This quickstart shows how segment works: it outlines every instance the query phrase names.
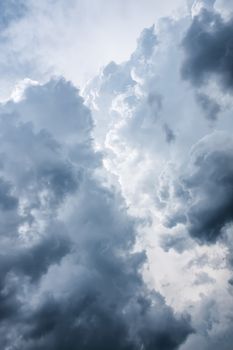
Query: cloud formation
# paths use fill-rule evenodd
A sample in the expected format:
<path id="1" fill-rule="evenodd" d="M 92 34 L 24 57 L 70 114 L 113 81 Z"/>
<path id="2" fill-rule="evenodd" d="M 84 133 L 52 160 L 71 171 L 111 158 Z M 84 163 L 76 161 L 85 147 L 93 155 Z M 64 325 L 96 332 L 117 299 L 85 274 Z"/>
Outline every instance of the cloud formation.
<path id="1" fill-rule="evenodd" d="M 224 21 L 220 14 L 213 10 L 211 11 L 203 8 L 198 15 L 194 16 L 192 23 L 183 41 L 183 46 L 185 50 L 186 56 L 182 69 L 182 74 L 184 78 L 190 80 L 195 86 L 199 86 L 204 83 L 207 82 L 212 75 L 217 76 L 223 88 L 227 90 L 232 90 L 233 86 L 233 67 L 232 63 L 233 51 L 233 20 L 231 19 Z"/>
<path id="2" fill-rule="evenodd" d="M 180 182 L 183 188 L 183 192 L 177 192 L 179 201 L 183 203 L 175 214 L 166 223 L 172 227 L 180 223 L 185 223 L 191 236 L 192 236 L 202 243 L 214 243 L 220 237 L 225 226 L 233 221 L 232 206 L 233 202 L 232 193 L 233 186 L 232 167 L 233 141 L 230 134 L 222 132 L 216 132 L 205 137 L 196 144 L 192 149 L 189 162 L 180 177 Z M 184 221 L 182 214 L 186 218 Z"/>
<path id="3" fill-rule="evenodd" d="M 77 84 L 80 70 L 84 71 L 93 58 L 87 46 L 94 43 L 95 64 L 99 66 L 98 53 L 108 59 L 119 57 L 113 53 L 128 42 L 126 35 L 134 35 L 127 12 L 140 13 L 137 1 L 99 1 L 94 4 L 90 1 L 72 0 L 68 6 L 63 0 L 35 2 L 27 0 L 24 7 L 18 9 L 14 1 L 2 2 L 0 69 L 2 73 L 0 83 L 5 88 L 4 79 L 11 84 L 18 78 L 30 77 L 17 85 L 10 99 L 0 105 L 0 348 L 4 350 L 98 350 L 197 350 L 232 349 L 232 266 L 233 257 L 232 222 L 233 180 L 232 163 L 233 145 L 232 136 L 231 37 L 232 27 L 231 4 L 226 0 L 204 0 L 188 1 L 190 12 L 184 7 L 175 17 L 164 18 L 142 31 L 134 51 L 122 63 L 111 61 L 87 85 L 80 94 L 73 84 L 64 79 L 51 79 L 52 73 L 63 74 Z M 118 45 L 112 27 L 126 39 Z M 102 41 L 91 40 L 93 29 Z M 98 25 L 103 15 L 100 9 L 104 2 L 104 24 Z M 120 6 L 124 11 L 121 20 L 117 19 Z M 123 19 L 127 18 L 127 34 L 124 30 Z M 78 63 L 84 55 L 86 59 L 83 65 Z M 145 6 L 156 2 L 148 0 Z"/>
<path id="4" fill-rule="evenodd" d="M 1 226 L 1 238 L 2 252 L 0 257 L 1 315 L 0 323 L 1 349 L 61 349 L 133 349 L 176 349 L 192 331 L 188 316 L 176 315 L 159 293 L 148 290 L 142 279 L 140 270 L 145 260 L 145 252 L 133 252 L 136 236 L 136 221 L 128 215 L 124 201 L 117 189 L 109 188 L 102 184 L 97 172 L 103 171 L 100 154 L 93 149 L 91 132 L 93 124 L 90 112 L 74 87 L 64 80 L 53 80 L 44 85 L 34 85 L 27 88 L 18 102 L 10 101 L 0 107 L 1 180 L 0 185 L 0 215 L 5 220 Z"/>
<path id="5" fill-rule="evenodd" d="M 205 114 L 207 119 L 211 121 L 215 121 L 217 119 L 219 112 L 220 114 L 221 109 L 220 105 L 215 101 L 212 99 L 207 95 L 203 93 L 197 93 L 196 97 L 197 101 L 203 110 Z"/>
<path id="6" fill-rule="evenodd" d="M 232 159 L 233 150 L 231 137 L 227 135 L 213 134 L 199 142 L 193 150 L 191 162 L 195 168 L 188 178 L 184 179 L 186 187 L 191 193 L 193 203 L 188 211 L 188 216 L 190 223 L 190 233 L 201 240 L 214 241 L 221 233 L 222 228 L 228 223 L 232 221 L 233 187 Z"/>
<path id="7" fill-rule="evenodd" d="M 113 62 L 104 68 L 88 85 L 85 92 L 86 100 L 92 110 L 96 126 L 94 133 L 95 140 L 104 153 L 104 163 L 108 171 L 116 177 L 131 211 L 143 220 L 144 225 L 141 237 L 142 244 L 146 247 L 149 259 L 147 277 L 166 297 L 167 301 L 177 309 L 190 312 L 195 331 L 179 349 L 217 349 L 222 340 L 229 334 L 232 324 L 227 315 L 226 301 L 232 305 L 229 280 L 232 275 L 231 256 L 231 242 L 230 233 L 226 239 L 226 231 L 231 232 L 232 218 L 231 177 L 232 131 L 232 111 L 231 90 L 223 78 L 225 72 L 207 68 L 208 57 L 205 62 L 201 56 L 208 47 L 194 35 L 194 40 L 190 35 L 192 28 L 199 26 L 211 36 L 210 24 L 203 25 L 201 16 L 208 15 L 217 19 L 213 24 L 213 43 L 218 29 L 217 17 L 224 27 L 227 23 L 221 14 L 214 13 L 214 1 L 204 2 L 196 1 L 196 13 L 181 19 L 163 19 L 153 27 L 143 31 L 135 51 L 126 62 L 119 64 Z M 181 67 L 190 69 L 190 75 L 181 75 Z M 224 340 L 224 348 L 231 349 L 231 341 Z M 209 309 L 215 304 L 215 317 L 211 315 Z M 201 49 L 194 52 L 192 41 Z M 201 265 L 193 262 L 203 261 Z M 214 63 L 213 67 L 218 67 L 218 63 Z M 187 79 L 193 83 L 187 85 Z"/>

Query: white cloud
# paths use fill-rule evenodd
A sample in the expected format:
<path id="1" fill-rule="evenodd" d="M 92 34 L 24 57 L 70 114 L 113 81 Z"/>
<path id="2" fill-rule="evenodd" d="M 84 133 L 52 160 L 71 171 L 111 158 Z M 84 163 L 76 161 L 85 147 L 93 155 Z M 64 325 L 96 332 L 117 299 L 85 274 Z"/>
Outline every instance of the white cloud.
<path id="1" fill-rule="evenodd" d="M 224 92 L 214 79 L 208 84 L 196 88 L 182 79 L 181 69 L 185 54 L 182 44 L 182 40 L 192 21 L 191 16 L 176 20 L 168 19 L 159 21 L 156 26 L 144 31 L 138 42 L 138 47 L 127 61 L 119 65 L 111 63 L 88 86 L 85 92 L 87 101 L 93 108 L 93 114 L 96 125 L 95 140 L 103 148 L 105 157 L 104 164 L 118 179 L 130 210 L 144 221 L 144 226 L 139 237 L 139 245 L 145 246 L 148 256 L 148 269 L 144 271 L 146 281 L 162 293 L 173 307 L 178 310 L 189 310 L 194 318 L 202 299 L 209 303 L 214 293 L 219 295 L 216 305 L 219 310 L 216 317 L 226 323 L 226 330 L 215 328 L 210 344 L 218 344 L 225 331 L 229 331 L 231 325 L 227 325 L 224 304 L 222 312 L 223 293 L 229 301 L 231 297 L 229 290 L 222 291 L 223 285 L 227 286 L 231 270 L 226 261 L 230 244 L 226 242 L 219 242 L 215 245 L 200 245 L 190 238 L 187 211 L 190 204 L 190 215 L 195 204 L 204 197 L 209 174 L 204 184 L 204 173 L 200 178 L 200 182 L 205 188 L 187 190 L 180 179 L 185 174 L 190 160 L 192 147 L 201 139 L 215 130 L 232 130 L 232 106 L 229 102 L 230 96 Z M 195 283 L 194 276 L 202 273 L 211 276 L 212 283 Z M 191 261 L 200 260 L 204 256 L 208 257 L 201 267 L 196 264 L 190 265 Z M 165 124 L 173 136 L 172 142 L 168 142 Z M 195 324 L 201 333 L 202 326 L 200 318 Z M 210 196 L 208 200 L 214 205 L 218 199 Z M 203 345 L 208 342 L 205 334 L 200 341 Z M 216 268 L 216 261 L 224 263 L 220 268 Z M 206 205 L 210 210 L 210 205 L 206 201 L 203 205 L 204 213 Z M 194 336 L 194 344 L 197 344 L 199 335 Z M 212 140 L 218 145 L 216 133 Z M 208 107 L 202 97 L 207 96 Z M 216 115 L 216 102 L 220 105 Z M 230 142 L 224 141 L 225 149 Z M 221 167 L 216 166 L 218 170 L 221 175 Z M 209 166 L 210 173 L 214 170 Z M 201 101 L 197 96 L 202 96 Z"/>
<path id="2" fill-rule="evenodd" d="M 126 1 L 120 0 L 99 0 L 95 1 L 87 0 L 72 0 L 68 1 L 60 0 L 53 1 L 47 0 L 40 1 L 24 0 L 28 10 L 25 15 L 16 17 L 9 24 L 6 30 L 2 32 L 0 42 L 1 81 L 0 88 L 0 96 L 7 97 L 15 81 L 28 77 L 35 80 L 41 80 L 54 74 L 63 76 L 78 85 L 82 85 L 89 78 L 93 77 L 100 67 L 112 60 L 120 62 L 126 59 L 134 49 L 137 38 L 142 28 L 153 24 L 159 17 L 169 15 L 183 4 L 183 0 L 179 0 L 171 2 L 167 0 L 163 1 L 151 0 L 130 0 Z"/>

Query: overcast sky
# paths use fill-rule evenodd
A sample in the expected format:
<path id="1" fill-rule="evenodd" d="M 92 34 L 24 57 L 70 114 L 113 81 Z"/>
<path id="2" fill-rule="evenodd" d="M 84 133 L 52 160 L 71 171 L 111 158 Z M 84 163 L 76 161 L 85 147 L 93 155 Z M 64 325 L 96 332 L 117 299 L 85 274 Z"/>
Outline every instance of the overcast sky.
<path id="1" fill-rule="evenodd" d="M 233 338 L 233 242 L 232 238 L 233 216 L 233 5 L 231 0 L 142 0 L 0 0 L 0 282 L 0 349 L 8 350 L 232 350 Z"/>

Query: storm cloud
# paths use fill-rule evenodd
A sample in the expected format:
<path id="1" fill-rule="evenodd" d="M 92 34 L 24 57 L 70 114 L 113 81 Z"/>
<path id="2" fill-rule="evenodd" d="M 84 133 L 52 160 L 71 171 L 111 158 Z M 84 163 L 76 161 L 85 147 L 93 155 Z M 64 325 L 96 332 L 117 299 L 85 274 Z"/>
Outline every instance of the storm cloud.
<path id="1" fill-rule="evenodd" d="M 137 28 L 145 25 L 140 22 L 147 4 L 133 0 L 127 5 L 122 1 L 109 0 L 103 11 L 101 1 L 72 0 L 68 5 L 65 0 L 36 2 L 9 0 L 0 4 L 0 44 L 1 48 L 0 111 L 0 349 L 7 350 L 212 350 L 218 349 L 231 350 L 232 344 L 233 189 L 232 86 L 232 4 L 227 0 L 187 0 L 178 0 L 182 8 L 175 14 L 149 23 L 136 41 L 130 23 L 133 8 L 140 14 Z M 102 63 L 106 65 L 94 76 L 93 70 Z M 162 4 L 149 0 L 158 11 Z M 90 80 L 85 86 L 80 76 Z M 132 45 L 128 47 L 127 35 Z"/>
<path id="2" fill-rule="evenodd" d="M 180 178 L 180 183 L 183 189 L 177 197 L 183 203 L 175 215 L 168 217 L 167 225 L 173 227 L 180 223 L 185 224 L 191 236 L 195 238 L 201 243 L 214 243 L 220 237 L 225 226 L 233 221 L 233 170 L 232 166 L 233 144 L 232 136 L 225 132 L 216 132 L 205 137 L 196 144 L 192 149 L 189 162 L 186 164 L 186 168 Z"/>
<path id="3" fill-rule="evenodd" d="M 31 85 L 22 92 L 22 97 L 18 102 L 10 101 L 0 106 L 0 139 L 1 151 L 0 214 L 5 220 L 1 227 L 0 284 L 1 290 L 0 294 L 1 314 L 0 320 L 1 348 L 58 350 L 73 349 L 106 349 L 126 350 L 143 349 L 148 350 L 177 349 L 192 331 L 188 315 L 176 315 L 159 293 L 148 290 L 143 281 L 140 271 L 146 258 L 145 252 L 132 252 L 136 241 L 137 221 L 128 215 L 124 201 L 117 187 L 110 188 L 100 182 L 97 172 L 103 172 L 100 152 L 94 151 L 91 134 L 93 125 L 91 114 L 76 90 L 71 84 L 62 79 L 51 81 L 44 85 Z"/>
<path id="4" fill-rule="evenodd" d="M 194 16 L 192 23 L 183 40 L 183 45 L 186 57 L 182 67 L 182 74 L 183 78 L 189 80 L 195 86 L 199 86 L 207 82 L 212 76 L 216 76 L 224 89 L 232 91 L 233 85 L 233 18 L 224 21 L 220 14 L 212 10 L 202 9 L 198 15 Z"/>
<path id="5" fill-rule="evenodd" d="M 188 216 L 190 223 L 190 233 L 201 240 L 214 241 L 218 238 L 222 230 L 226 224 L 232 221 L 233 217 L 233 180 L 232 157 L 233 151 L 231 138 L 226 135 L 214 135 L 207 137 L 197 145 L 193 152 L 193 157 L 191 161 L 194 166 L 194 171 L 189 178 L 184 179 L 187 188 L 194 194 L 193 203 L 188 211 Z"/>

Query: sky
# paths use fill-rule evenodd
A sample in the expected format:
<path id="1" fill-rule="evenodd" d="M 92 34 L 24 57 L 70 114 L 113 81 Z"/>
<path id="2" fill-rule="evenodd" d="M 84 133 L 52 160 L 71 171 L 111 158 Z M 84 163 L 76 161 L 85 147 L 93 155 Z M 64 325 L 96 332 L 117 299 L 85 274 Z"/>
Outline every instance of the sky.
<path id="1" fill-rule="evenodd" d="M 175 1 L 137 0 L 41 0 L 0 0 L 0 294 L 0 349 L 7 350 L 218 350 L 232 350 L 233 338 L 233 132 L 233 5 L 231 0 L 179 0 Z"/>
<path id="2" fill-rule="evenodd" d="M 47 79 L 53 75 L 61 75 L 74 82 L 77 86 L 81 87 L 99 71 L 99 69 L 113 60 L 120 63 L 128 58 L 136 46 L 136 40 L 143 28 L 151 26 L 159 17 L 184 11 L 186 7 L 182 9 L 183 0 L 177 0 L 172 2 L 168 0 L 161 2 L 157 0 L 119 0 L 115 1 L 103 0 L 94 1 L 88 0 L 44 0 L 40 1 L 30 0 L 1 0 L 2 14 L 0 23 L 1 33 L 0 45 L 1 49 L 0 57 L 2 82 L 0 86 L 0 97 L 7 98 L 16 81 L 26 77 L 37 80 Z"/>

